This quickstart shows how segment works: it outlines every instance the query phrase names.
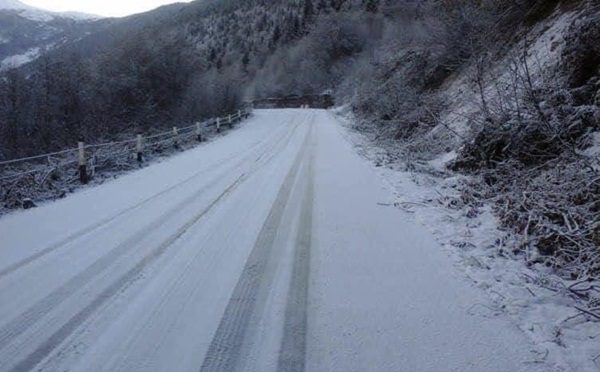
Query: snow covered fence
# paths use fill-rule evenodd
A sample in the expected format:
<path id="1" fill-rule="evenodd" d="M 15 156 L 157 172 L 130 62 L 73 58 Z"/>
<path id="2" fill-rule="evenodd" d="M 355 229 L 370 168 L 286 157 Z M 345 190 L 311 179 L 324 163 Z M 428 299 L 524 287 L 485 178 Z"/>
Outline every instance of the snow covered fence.
<path id="1" fill-rule="evenodd" d="M 38 201 L 61 198 L 81 184 L 86 184 L 93 180 L 100 180 L 115 176 L 120 173 L 137 168 L 144 162 L 154 157 L 162 156 L 191 147 L 196 143 L 204 141 L 211 132 L 221 133 L 221 123 L 226 123 L 230 128 L 250 115 L 250 110 L 244 109 L 223 117 L 211 119 L 181 128 L 175 127 L 169 131 L 145 135 L 140 134 L 129 140 L 96 144 L 86 144 L 82 141 L 74 148 L 46 154 L 0 162 L 0 215 L 10 210 L 25 207 L 24 200 Z"/>

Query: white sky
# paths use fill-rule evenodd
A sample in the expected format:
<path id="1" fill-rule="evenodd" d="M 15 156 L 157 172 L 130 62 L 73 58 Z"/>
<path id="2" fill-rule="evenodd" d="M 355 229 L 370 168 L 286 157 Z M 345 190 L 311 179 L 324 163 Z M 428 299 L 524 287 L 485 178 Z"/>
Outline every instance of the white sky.
<path id="1" fill-rule="evenodd" d="M 179 2 L 189 2 L 192 0 L 99 0 L 20 0 L 24 3 L 33 6 L 53 11 L 61 12 L 70 11 L 80 12 L 104 16 L 119 17 L 142 12 L 154 9 L 162 5 Z"/>

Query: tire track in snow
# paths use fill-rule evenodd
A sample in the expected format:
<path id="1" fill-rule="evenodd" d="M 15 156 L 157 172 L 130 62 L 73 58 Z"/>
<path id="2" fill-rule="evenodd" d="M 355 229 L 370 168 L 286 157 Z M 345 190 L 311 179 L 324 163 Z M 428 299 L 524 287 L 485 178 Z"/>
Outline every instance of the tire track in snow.
<path id="1" fill-rule="evenodd" d="M 22 334 L 32 325 L 37 322 L 72 295 L 78 289 L 84 286 L 90 282 L 121 257 L 135 247 L 136 243 L 141 240 L 168 220 L 180 212 L 181 208 L 206 191 L 210 186 L 201 189 L 183 202 L 175 207 L 155 221 L 122 243 L 118 245 L 101 258 L 87 268 L 39 301 L 24 312 L 14 320 L 0 330 L 0 350 L 4 349 L 12 340 Z"/>
<path id="2" fill-rule="evenodd" d="M 257 302 L 261 288 L 265 286 L 269 287 L 271 283 L 265 283 L 265 274 L 267 263 L 271 254 L 287 203 L 290 197 L 294 183 L 299 173 L 300 167 L 308 151 L 309 132 L 306 136 L 299 152 L 279 191 L 272 208 L 264 224 L 238 281 L 216 332 L 206 354 L 204 361 L 200 369 L 201 372 L 229 372 L 238 370 L 244 359 L 244 353 L 245 341 L 248 336 L 252 320 L 259 308 L 262 304 Z"/>
<path id="3" fill-rule="evenodd" d="M 10 369 L 10 372 L 28 371 L 33 369 L 62 342 L 108 300 L 118 293 L 120 289 L 133 280 L 150 264 L 155 261 L 166 252 L 169 247 L 183 235 L 230 193 L 241 184 L 245 174 L 243 174 L 232 184 L 214 201 L 205 209 L 173 234 L 148 256 L 145 257 L 132 268 L 107 288 L 89 304 L 71 318 L 49 338 L 44 341 L 36 350 Z"/>
<path id="4" fill-rule="evenodd" d="M 219 251 L 218 254 L 207 260 L 202 251 L 198 250 L 194 256 L 189 261 L 187 265 L 183 268 L 181 273 L 166 293 L 157 307 L 153 309 L 151 316 L 146 319 L 140 330 L 136 330 L 137 337 L 143 337 L 144 331 L 154 325 L 156 320 L 155 318 L 160 311 L 164 311 L 168 302 L 172 302 L 170 297 L 174 295 L 176 290 L 180 289 L 185 280 L 190 278 L 190 275 L 194 275 L 193 271 L 200 260 L 205 263 L 209 262 L 208 266 L 212 266 L 212 263 L 216 262 L 217 258 L 221 258 L 229 254 L 228 251 Z M 115 362 L 107 367 L 110 370 L 122 370 L 126 371 L 136 368 L 138 369 L 147 367 L 138 365 L 133 366 L 124 361 L 128 358 L 124 357 L 119 361 Z M 192 293 L 202 290 L 201 287 L 206 284 L 196 273 L 198 280 L 191 288 Z M 289 137 L 284 144 L 281 145 L 281 149 L 287 148 L 292 138 L 293 137 Z M 239 219 L 237 223 L 244 224 L 243 219 Z M 273 158 L 281 151 L 277 151 L 271 158 Z M 203 274 L 209 274 L 205 270 L 201 270 Z M 158 343 L 163 345 L 163 339 Z M 129 354 L 124 351 L 123 355 Z M 168 332 L 172 332 L 170 327 Z M 188 305 L 182 305 L 183 308 Z M 158 347 L 156 344 L 154 347 Z"/>
<path id="5" fill-rule="evenodd" d="M 261 168 L 261 160 L 265 164 L 273 159 L 276 155 L 275 149 L 283 143 L 286 138 L 290 139 L 297 128 L 297 124 L 290 130 L 285 131 L 280 138 L 260 155 L 255 160 L 249 170 L 243 173 L 214 201 L 200 213 L 186 223 L 134 267 L 107 288 L 88 305 L 73 317 L 32 353 L 11 370 L 16 372 L 31 369 L 53 350 L 94 312 L 98 308 L 141 272 L 148 265 L 153 262 L 166 252 L 167 248 L 186 232 L 227 195 L 247 180 L 251 174 Z M 90 282 L 143 238 L 176 214 L 194 199 L 219 182 L 220 177 L 207 186 L 201 189 L 170 210 L 144 229 L 113 249 L 82 272 L 35 304 L 10 323 L 0 330 L 0 351 L 6 348 L 14 339 L 22 334 L 35 323 L 72 295 L 78 289 Z"/>
<path id="6" fill-rule="evenodd" d="M 314 181 L 314 139 L 313 139 L 311 155 L 306 170 L 305 193 L 301 208 L 299 226 L 294 255 L 293 266 L 285 314 L 282 339 L 277 371 L 288 371 L 301 372 L 305 371 L 307 343 L 306 338 L 310 267 L 313 223 Z"/>
<path id="7" fill-rule="evenodd" d="M 288 146 L 298 128 L 298 125 L 292 121 L 286 125 L 291 127 L 291 129 L 287 129 L 284 136 L 281 136 L 273 146 L 272 144 L 272 151 L 265 152 L 258 158 L 254 162 L 250 170 L 241 176 L 239 184 L 230 191 L 228 195 L 232 193 L 254 174 L 264 166 L 269 163 L 282 151 Z M 74 341 L 70 340 L 69 342 L 63 343 L 59 346 L 58 345 L 47 353 L 47 356 L 54 355 L 59 355 L 63 352 L 68 353 L 70 348 Z M 80 328 L 83 322 L 82 322 L 71 330 L 71 332 L 64 337 L 63 340 L 72 335 L 76 330 Z M 200 249 L 184 270 L 185 271 L 189 271 L 193 260 L 200 255 Z M 167 293 L 167 297 L 170 296 L 177 286 L 175 283 Z M 180 283 L 183 279 L 185 275 L 185 272 L 177 279 L 176 283 Z M 150 317 L 143 328 L 147 328 L 151 321 Z M 94 311 L 87 315 L 88 320 L 96 312 Z M 117 296 L 113 295 L 108 300 L 113 299 Z M 43 361 L 41 359 L 38 363 L 37 368 L 40 368 L 39 363 Z M 126 287 L 128 282 L 126 282 L 121 288 Z M 163 306 L 166 300 L 162 300 L 161 303 Z M 100 306 L 109 306 L 103 304 Z M 42 358 L 47 361 L 46 357 Z M 196 285 L 199 286 L 201 282 Z"/>
<path id="8" fill-rule="evenodd" d="M 107 225 L 118 218 L 123 216 L 130 212 L 136 210 L 154 200 L 179 188 L 189 183 L 198 177 L 219 167 L 238 157 L 239 156 L 251 151 L 266 141 L 262 140 L 257 142 L 246 150 L 237 153 L 228 158 L 209 167 L 193 174 L 189 177 L 178 183 L 156 194 L 151 196 L 132 206 L 118 213 L 108 217 L 94 224 L 88 226 L 68 236 L 62 240 L 53 244 L 30 256 L 9 266 L 4 269 L 0 270 L 0 279 L 13 273 L 18 270 L 55 251 L 85 236 L 90 233 Z"/>

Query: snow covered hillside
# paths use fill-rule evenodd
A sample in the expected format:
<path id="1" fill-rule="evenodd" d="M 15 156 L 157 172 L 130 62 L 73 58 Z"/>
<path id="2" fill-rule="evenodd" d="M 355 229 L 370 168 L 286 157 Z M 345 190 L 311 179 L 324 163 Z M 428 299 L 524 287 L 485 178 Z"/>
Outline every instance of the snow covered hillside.
<path id="1" fill-rule="evenodd" d="M 103 18 L 99 16 L 74 12 L 66 12 L 60 13 L 48 11 L 31 6 L 16 0 L 0 0 L 0 10 L 12 10 L 18 12 L 19 15 L 25 18 L 36 21 L 49 21 L 57 17 L 60 18 L 69 18 L 75 20 L 95 20 Z"/>
<path id="2" fill-rule="evenodd" d="M 551 370 L 597 371 L 600 366 L 600 248 L 600 154 L 598 145 L 600 137 L 600 38 L 596 30 L 600 15 L 590 2 L 555 5 L 532 25 L 516 30 L 509 44 L 490 43 L 484 53 L 480 50 L 434 90 L 416 93 L 409 88 L 423 67 L 405 50 L 399 53 L 384 81 L 375 81 L 371 95 L 359 94 L 354 107 L 347 106 L 338 112 L 355 132 L 352 137 L 359 151 L 379 167 L 379 172 L 395 191 L 397 207 L 410 213 L 433 233 L 467 275 L 494 300 L 489 314 L 506 313 L 544 351 L 534 358 Z M 467 17 L 467 22 L 477 23 L 477 19 Z"/>
<path id="3" fill-rule="evenodd" d="M 95 29 L 94 23 L 102 17 L 75 13 L 56 13 L 33 7 L 16 0 L 0 0 L 0 71 L 20 66 L 34 60 L 46 52 L 66 43 L 79 39 Z"/>
<path id="4" fill-rule="evenodd" d="M 504 315 L 488 316 L 489 298 L 458 273 L 429 232 L 392 206 L 394 198 L 389 190 L 343 138 L 339 124 L 328 112 L 316 110 L 257 111 L 254 118 L 227 136 L 156 165 L 44 207 L 7 216 L 0 221 L 0 370 L 5 371 L 242 371 L 548 371 L 534 362 L 531 352 L 539 352 Z"/>

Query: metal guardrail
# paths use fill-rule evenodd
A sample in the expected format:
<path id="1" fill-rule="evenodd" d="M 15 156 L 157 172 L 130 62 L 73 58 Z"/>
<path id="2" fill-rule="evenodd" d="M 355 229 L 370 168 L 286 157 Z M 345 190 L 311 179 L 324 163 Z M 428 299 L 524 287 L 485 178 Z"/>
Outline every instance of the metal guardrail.
<path id="1" fill-rule="evenodd" d="M 248 117 L 251 112 L 248 108 L 229 115 L 200 122 L 184 127 L 174 127 L 172 130 L 150 135 L 139 135 L 133 139 L 95 144 L 78 143 L 78 147 L 40 155 L 0 162 L 0 215 L 3 209 L 12 209 L 25 206 L 24 199 L 46 199 L 64 196 L 64 188 L 70 188 L 78 184 L 85 184 L 102 173 L 117 173 L 136 168 L 153 155 L 163 156 L 171 151 L 180 150 L 193 144 L 203 142 L 211 132 L 219 133 Z"/>

